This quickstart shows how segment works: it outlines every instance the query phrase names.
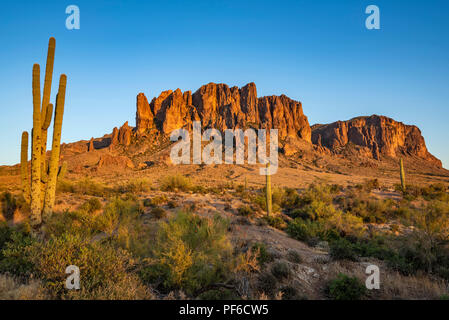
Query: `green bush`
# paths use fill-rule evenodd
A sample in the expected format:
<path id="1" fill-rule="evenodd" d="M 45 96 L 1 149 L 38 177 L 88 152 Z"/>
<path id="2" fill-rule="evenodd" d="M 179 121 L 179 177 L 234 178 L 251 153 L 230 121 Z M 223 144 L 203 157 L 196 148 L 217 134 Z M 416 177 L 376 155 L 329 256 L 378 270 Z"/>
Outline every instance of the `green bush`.
<path id="1" fill-rule="evenodd" d="M 167 213 L 166 212 L 163 208 L 159 207 L 154 207 L 150 212 L 151 215 L 157 219 L 160 219 L 166 217 Z"/>
<path id="2" fill-rule="evenodd" d="M 122 193 L 136 193 L 149 192 L 151 189 L 151 182 L 147 179 L 136 179 L 138 180 L 133 180 L 126 183 L 118 186 L 117 188 L 117 192 Z"/>
<path id="3" fill-rule="evenodd" d="M 73 193 L 78 194 L 88 195 L 92 196 L 101 197 L 107 196 L 115 192 L 114 190 L 102 183 L 87 178 L 79 181 L 73 182 L 66 179 L 58 179 L 57 186 L 57 192 Z"/>
<path id="4" fill-rule="evenodd" d="M 287 253 L 287 257 L 290 262 L 296 263 L 298 264 L 302 262 L 303 260 L 299 252 L 293 249 L 289 249 Z"/>
<path id="5" fill-rule="evenodd" d="M 28 213 L 30 210 L 29 206 L 25 199 L 22 195 L 18 196 L 14 195 L 9 192 L 3 192 L 0 196 L 0 212 L 4 217 L 6 219 L 12 219 L 15 211 L 18 209 L 23 213 Z"/>
<path id="6" fill-rule="evenodd" d="M 271 295 L 275 293 L 277 286 L 278 281 L 272 274 L 268 273 L 263 273 L 265 274 L 261 274 L 258 278 L 258 290 L 268 295 Z"/>
<path id="7" fill-rule="evenodd" d="M 52 236 L 48 241 L 34 243 L 31 250 L 30 259 L 34 265 L 38 276 L 43 282 L 49 293 L 55 298 L 87 298 L 95 299 L 97 296 L 109 291 L 117 291 L 115 298 L 119 298 L 119 294 L 126 296 L 131 288 L 127 287 L 127 283 L 129 280 L 128 270 L 133 267 L 133 261 L 127 252 L 107 244 L 101 244 L 97 242 L 93 242 L 79 235 L 62 234 L 64 235 L 57 237 Z M 65 282 L 67 278 L 65 271 L 68 265 L 75 265 L 80 268 L 81 280 L 81 290 L 73 291 L 69 291 L 65 289 Z"/>
<path id="8" fill-rule="evenodd" d="M 277 229 L 284 230 L 287 226 L 286 222 L 279 216 L 274 216 L 270 215 L 272 216 L 265 216 L 261 219 L 264 219 L 267 223 L 270 226 Z"/>
<path id="9" fill-rule="evenodd" d="M 153 245 L 151 258 L 147 266 L 142 269 L 141 276 L 145 282 L 154 283 L 161 291 L 169 291 L 175 289 L 181 289 L 190 294 L 194 293 L 212 284 L 224 281 L 231 274 L 232 260 L 232 247 L 227 234 L 229 222 L 218 215 L 213 218 L 202 218 L 195 214 L 181 212 L 167 222 L 161 222 L 156 241 Z"/>
<path id="10" fill-rule="evenodd" d="M 292 286 L 284 286 L 286 287 L 282 287 L 280 291 L 281 291 L 282 295 L 282 300 L 300 300 L 300 298 L 298 294 L 298 290 L 294 287 Z"/>
<path id="11" fill-rule="evenodd" d="M 174 175 L 165 177 L 162 181 L 161 186 L 161 190 L 164 191 L 182 191 L 186 192 L 191 190 L 192 188 L 192 184 L 190 180 L 186 177 L 178 174 L 179 175 Z"/>
<path id="12" fill-rule="evenodd" d="M 331 242 L 330 247 L 330 253 L 331 257 L 335 260 L 346 260 L 357 261 L 358 259 L 357 253 L 352 243 L 345 239 L 341 239 Z"/>
<path id="13" fill-rule="evenodd" d="M 343 274 L 339 274 L 337 278 L 331 281 L 328 285 L 328 293 L 330 298 L 334 300 L 361 300 L 366 293 L 366 288 L 364 284 L 358 279 L 354 277 L 350 277 Z"/>
<path id="14" fill-rule="evenodd" d="M 238 214 L 242 216 L 248 217 L 253 215 L 254 213 L 254 211 L 250 208 L 252 207 L 247 206 L 243 206 L 238 208 Z"/>
<path id="15" fill-rule="evenodd" d="M 304 220 L 299 218 L 296 218 L 288 224 L 287 232 L 291 237 L 301 241 L 307 241 L 313 238 L 319 238 L 324 240 L 326 232 L 322 223 L 317 221 Z"/>
<path id="16" fill-rule="evenodd" d="M 263 243 L 255 243 L 251 248 L 252 252 L 258 252 L 258 255 L 257 259 L 260 266 L 262 266 L 266 263 L 273 261 L 273 256 L 269 253 L 265 244 Z"/>
<path id="17" fill-rule="evenodd" d="M 280 261 L 275 263 L 274 263 L 271 268 L 271 273 L 279 280 L 281 280 L 285 278 L 288 278 L 290 274 L 290 271 L 288 266 L 287 263 Z"/>
<path id="18" fill-rule="evenodd" d="M 89 213 L 92 213 L 101 209 L 102 209 L 102 205 L 98 198 L 92 198 L 88 200 L 79 208 Z"/>
<path id="19" fill-rule="evenodd" d="M 3 224 L 0 228 L 0 273 L 4 273 L 7 272 L 20 277 L 28 277 L 34 270 L 34 266 L 30 259 L 30 249 L 35 242 L 36 241 L 28 231 L 18 228 L 11 228 Z"/>

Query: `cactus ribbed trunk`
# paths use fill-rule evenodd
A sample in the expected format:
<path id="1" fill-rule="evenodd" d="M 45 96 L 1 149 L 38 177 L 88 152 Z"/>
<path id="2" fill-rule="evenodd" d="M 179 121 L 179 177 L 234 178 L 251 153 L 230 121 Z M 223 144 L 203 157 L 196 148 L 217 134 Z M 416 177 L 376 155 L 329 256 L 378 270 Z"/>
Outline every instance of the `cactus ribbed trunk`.
<path id="1" fill-rule="evenodd" d="M 65 160 L 59 170 L 58 175 L 58 179 L 63 179 L 65 176 L 67 172 L 67 163 Z"/>
<path id="2" fill-rule="evenodd" d="M 41 110 L 40 106 L 41 102 L 40 93 L 40 68 L 38 64 L 33 65 L 33 77 L 32 81 L 33 95 L 33 125 L 32 144 L 31 175 L 31 217 L 30 217 L 32 225 L 38 225 L 42 222 L 41 213 L 41 157 L 42 153 L 41 146 Z"/>
<path id="3" fill-rule="evenodd" d="M 403 163 L 402 157 L 400 160 L 400 171 L 401 187 L 403 192 L 407 191 L 406 190 L 405 173 Z"/>
<path id="4" fill-rule="evenodd" d="M 266 168 L 267 169 L 266 176 L 266 195 L 267 211 L 267 215 L 270 216 L 272 212 L 272 199 L 271 182 L 270 167 L 270 163 L 267 163 Z"/>
<path id="5" fill-rule="evenodd" d="M 45 76 L 41 109 L 42 132 L 41 135 L 41 147 L 42 151 L 41 160 L 42 180 L 46 183 L 47 175 L 46 155 L 47 143 L 47 131 L 50 124 L 53 112 L 53 105 L 50 106 L 50 100 L 52 81 L 53 69 L 54 65 L 55 49 L 56 43 L 53 37 L 49 39 L 47 56 Z"/>
<path id="6" fill-rule="evenodd" d="M 22 132 L 21 145 L 21 177 L 23 194 L 26 201 L 29 202 L 30 196 L 30 183 L 28 177 L 28 148 L 29 136 L 27 131 Z"/>
<path id="7" fill-rule="evenodd" d="M 45 196 L 44 207 L 43 213 L 44 213 L 45 218 L 52 213 L 53 208 L 55 200 L 56 185 L 58 172 L 59 168 L 60 146 L 62 126 L 63 117 L 65 100 L 66 85 L 67 79 L 66 75 L 61 75 L 59 85 L 55 110 L 54 127 L 53 132 L 52 149 L 49 167 L 49 174 Z"/>

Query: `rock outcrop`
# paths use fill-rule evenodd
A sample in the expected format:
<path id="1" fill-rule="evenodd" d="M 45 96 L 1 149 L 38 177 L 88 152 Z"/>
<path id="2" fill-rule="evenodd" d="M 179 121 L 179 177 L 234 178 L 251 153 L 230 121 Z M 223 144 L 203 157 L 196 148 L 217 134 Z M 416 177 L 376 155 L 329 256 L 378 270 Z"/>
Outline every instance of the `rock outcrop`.
<path id="1" fill-rule="evenodd" d="M 407 125 L 384 116 L 373 115 L 369 117 L 359 117 L 346 121 L 340 121 L 329 124 L 320 125 L 320 124 L 312 126 L 312 141 L 315 145 L 324 147 L 333 152 L 338 152 L 343 148 L 351 144 L 367 148 L 375 159 L 380 160 L 382 156 L 396 158 L 400 156 L 415 156 L 429 162 L 438 167 L 442 167 L 442 162 L 428 152 L 424 139 L 419 128 L 413 125 Z"/>
<path id="2" fill-rule="evenodd" d="M 224 84 L 210 83 L 201 87 L 193 95 L 190 90 L 183 93 L 180 89 L 165 91 L 148 103 L 145 96 L 142 92 L 137 96 L 136 133 L 141 134 L 152 128 L 156 128 L 164 134 L 169 134 L 174 130 L 180 128 L 192 128 L 193 121 L 201 121 L 203 128 L 215 128 L 220 130 L 240 128 L 245 129 L 250 127 L 254 128 L 279 129 L 279 141 L 288 137 L 296 138 L 311 142 L 311 130 L 307 118 L 304 114 L 301 103 L 293 100 L 283 95 L 258 98 L 255 83 L 250 83 L 241 88 L 228 86 Z"/>

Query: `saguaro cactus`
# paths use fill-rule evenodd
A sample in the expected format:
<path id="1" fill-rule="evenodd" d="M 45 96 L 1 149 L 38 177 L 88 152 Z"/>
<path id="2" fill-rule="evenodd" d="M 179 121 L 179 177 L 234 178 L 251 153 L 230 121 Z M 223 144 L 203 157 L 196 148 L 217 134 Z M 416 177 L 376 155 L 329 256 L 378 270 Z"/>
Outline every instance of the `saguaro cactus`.
<path id="1" fill-rule="evenodd" d="M 30 204 L 31 208 L 31 222 L 33 225 L 37 225 L 41 223 L 41 111 L 40 106 L 41 102 L 40 95 L 40 68 L 38 64 L 33 65 L 32 87 L 33 97 L 33 120 L 32 143 L 31 177 L 31 200 Z"/>
<path id="2" fill-rule="evenodd" d="M 60 145 L 62 125 L 65 101 L 66 84 L 67 80 L 66 75 L 61 75 L 60 79 L 56 105 L 55 112 L 54 128 L 53 133 L 52 149 L 49 167 L 49 176 L 45 195 L 44 206 L 44 211 L 43 209 L 44 216 L 48 216 L 52 212 L 55 200 L 55 195 L 57 178 L 59 166 L 60 149 Z"/>
<path id="3" fill-rule="evenodd" d="M 401 187 L 403 192 L 407 191 L 406 190 L 405 175 L 405 173 L 403 163 L 403 161 L 401 157 L 399 164 L 400 164 L 400 171 Z"/>
<path id="4" fill-rule="evenodd" d="M 28 200 L 29 202 L 30 192 L 30 185 L 28 177 L 28 141 L 29 137 L 28 136 L 28 132 L 24 131 L 22 134 L 21 143 L 21 172 L 22 188 L 24 196 L 27 202 Z"/>
<path id="5" fill-rule="evenodd" d="M 269 161 L 266 166 L 267 171 L 266 178 L 266 197 L 267 211 L 267 215 L 270 216 L 272 212 L 272 199 L 271 182 L 270 165 Z"/>
<path id="6" fill-rule="evenodd" d="M 67 79 L 66 75 L 61 75 L 57 97 L 57 102 L 55 108 L 55 116 L 50 164 L 47 167 L 46 160 L 46 153 L 47 131 L 50 125 L 53 112 L 53 105 L 49 103 L 50 99 L 52 77 L 55 51 L 55 38 L 50 38 L 48 49 L 47 61 L 45 79 L 43 93 L 43 98 L 41 101 L 40 74 L 40 67 L 37 63 L 33 67 L 32 89 L 33 95 L 33 116 L 31 170 L 31 182 L 28 181 L 28 134 L 25 130 L 22 135 L 21 150 L 21 171 L 23 190 L 26 199 L 30 194 L 31 220 L 31 224 L 35 226 L 42 222 L 42 214 L 44 211 L 44 216 L 50 214 L 53 209 L 55 199 L 56 183 L 58 172 L 64 173 L 67 167 L 59 169 L 60 146 L 62 122 L 64 109 L 66 85 Z"/>
<path id="7" fill-rule="evenodd" d="M 47 131 L 51 121 L 53 110 L 53 105 L 51 105 L 51 109 L 49 111 L 52 80 L 55 52 L 56 41 L 52 36 L 49 40 L 47 56 L 45 76 L 41 109 L 41 118 L 44 119 L 42 125 L 42 147 L 41 145 L 42 153 L 42 168 L 45 169 L 47 141 Z"/>

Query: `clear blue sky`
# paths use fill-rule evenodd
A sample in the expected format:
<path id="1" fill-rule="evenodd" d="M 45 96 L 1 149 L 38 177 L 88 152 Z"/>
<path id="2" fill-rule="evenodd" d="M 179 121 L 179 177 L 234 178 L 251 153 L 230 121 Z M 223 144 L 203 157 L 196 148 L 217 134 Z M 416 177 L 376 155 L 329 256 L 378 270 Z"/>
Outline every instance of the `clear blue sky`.
<path id="1" fill-rule="evenodd" d="M 39 63 L 44 70 L 48 37 L 54 36 L 57 42 L 52 101 L 55 97 L 59 75 L 64 72 L 69 76 L 63 130 L 63 142 L 69 142 L 101 136 L 128 120 L 134 126 L 136 93 L 144 92 L 149 99 L 167 89 L 195 90 L 208 82 L 220 82 L 241 86 L 249 82 L 256 82 L 259 96 L 283 93 L 301 102 L 311 124 L 332 122 L 361 115 L 382 114 L 403 122 L 420 126 L 429 150 L 444 162 L 445 167 L 449 169 L 449 1 L 353 0 L 259 1 L 189 1 L 185 0 L 167 1 L 2 1 L 0 5 L 0 151 L 0 164 L 19 163 L 20 138 L 22 130 L 30 130 L 32 123 L 31 71 L 33 63 Z M 366 30 L 365 25 L 365 8 L 372 3 L 379 6 L 381 14 L 381 30 Z M 65 8 L 72 4 L 78 5 L 81 12 L 81 30 L 67 30 Z"/>

